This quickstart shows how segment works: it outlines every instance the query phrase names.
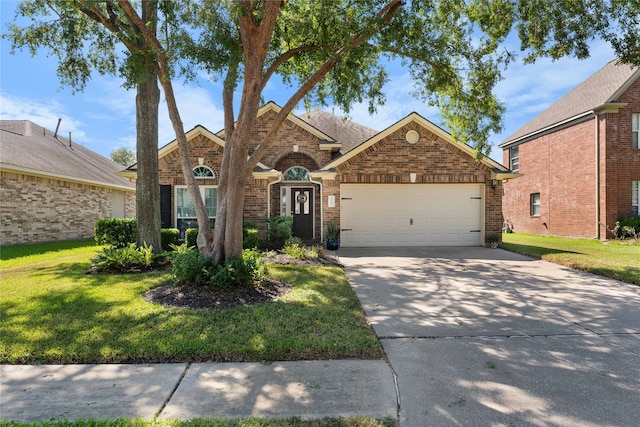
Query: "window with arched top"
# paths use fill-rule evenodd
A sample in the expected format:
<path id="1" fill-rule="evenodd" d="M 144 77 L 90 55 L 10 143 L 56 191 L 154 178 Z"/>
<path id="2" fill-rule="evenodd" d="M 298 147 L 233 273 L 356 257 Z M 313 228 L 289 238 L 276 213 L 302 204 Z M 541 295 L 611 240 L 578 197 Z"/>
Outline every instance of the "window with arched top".
<path id="1" fill-rule="evenodd" d="M 198 178 L 215 178 L 215 174 L 212 169 L 206 166 L 198 166 L 192 169 L 195 177 Z"/>
<path id="2" fill-rule="evenodd" d="M 284 181 L 309 181 L 309 172 L 306 168 L 298 166 L 290 168 L 283 174 Z"/>

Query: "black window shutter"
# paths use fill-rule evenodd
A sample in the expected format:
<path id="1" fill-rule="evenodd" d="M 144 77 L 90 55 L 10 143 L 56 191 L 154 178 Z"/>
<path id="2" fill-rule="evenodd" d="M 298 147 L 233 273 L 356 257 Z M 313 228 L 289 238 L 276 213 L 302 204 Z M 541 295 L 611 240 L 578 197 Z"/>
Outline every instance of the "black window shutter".
<path id="1" fill-rule="evenodd" d="M 171 219 L 171 209 L 172 211 L 171 202 L 171 185 L 160 185 L 160 200 L 161 222 L 161 228 L 172 228 Z"/>

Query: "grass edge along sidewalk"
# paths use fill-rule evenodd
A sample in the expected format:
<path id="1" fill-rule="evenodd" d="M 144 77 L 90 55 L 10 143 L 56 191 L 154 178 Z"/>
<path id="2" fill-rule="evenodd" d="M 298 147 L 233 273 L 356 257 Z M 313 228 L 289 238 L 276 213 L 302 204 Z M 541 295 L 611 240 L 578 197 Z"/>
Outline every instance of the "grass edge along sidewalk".
<path id="1" fill-rule="evenodd" d="M 640 285 L 640 243 L 632 241 L 601 241 L 594 239 L 578 239 L 515 233 L 505 233 L 503 237 L 503 248 L 507 250 L 591 273 L 633 284 Z"/>
<path id="2" fill-rule="evenodd" d="M 342 269 L 335 267 L 310 267 L 269 265 L 269 275 L 293 285 L 293 291 L 276 301 L 252 306 L 207 310 L 166 308 L 143 300 L 142 295 L 147 289 L 167 283 L 170 273 L 165 271 L 131 274 L 84 274 L 89 267 L 88 259 L 99 249 L 91 240 L 29 247 L 3 248 L 1 256 L 0 308 L 3 314 L 0 320 L 0 363 L 9 364 L 41 363 L 50 364 L 83 363 L 136 363 L 194 361 L 270 361 L 334 359 L 343 358 L 380 359 L 384 354 Z"/>

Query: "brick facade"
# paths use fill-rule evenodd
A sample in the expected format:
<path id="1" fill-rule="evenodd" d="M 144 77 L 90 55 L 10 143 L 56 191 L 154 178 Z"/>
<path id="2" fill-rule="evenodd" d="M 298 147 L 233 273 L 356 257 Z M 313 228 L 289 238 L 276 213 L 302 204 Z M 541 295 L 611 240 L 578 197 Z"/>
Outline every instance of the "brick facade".
<path id="1" fill-rule="evenodd" d="M 619 102 L 628 104 L 614 113 L 601 113 L 596 116 L 591 115 L 562 127 L 521 142 L 518 146 L 519 154 L 519 172 L 522 177 L 504 184 L 503 210 L 504 218 L 512 224 L 515 232 L 583 238 L 607 237 L 607 228 L 611 229 L 619 218 L 631 215 L 632 180 L 640 180 L 640 150 L 631 148 L 631 114 L 640 112 L 640 80 L 636 80 L 620 97 Z M 532 216 L 530 210 L 530 198 L 533 193 L 540 193 L 540 216 Z M 509 164 L 509 148 L 503 151 L 503 163 Z M 600 200 L 600 213 L 596 208 L 597 196 Z M 596 158 L 598 151 L 600 160 L 596 166 Z M 599 189 L 595 191 L 599 177 Z"/>
<path id="2" fill-rule="evenodd" d="M 269 215 L 281 215 L 281 192 L 283 187 L 314 189 L 314 234 L 316 242 L 324 235 L 328 221 L 340 223 L 340 183 L 401 183 L 410 185 L 409 172 L 415 172 L 417 176 L 416 183 L 436 183 L 440 184 L 469 183 L 483 184 L 485 189 L 485 237 L 491 235 L 499 236 L 502 224 L 501 205 L 501 184 L 492 185 L 492 169 L 482 162 L 476 162 L 471 155 L 414 121 L 398 129 L 359 154 L 341 164 L 333 171 L 321 171 L 322 166 L 329 164 L 337 153 L 321 149 L 321 137 L 288 119 L 279 131 L 274 144 L 266 153 L 261 162 L 265 166 L 283 173 L 293 166 L 300 166 L 311 172 L 311 180 L 307 182 L 285 182 L 276 177 L 257 179 L 255 175 L 248 178 L 245 190 L 244 220 L 254 222 L 261 226 Z M 208 166 L 218 175 L 222 158 L 222 146 L 203 134 L 189 140 L 193 167 L 200 165 Z M 175 185 L 184 185 L 177 149 L 166 153 L 159 161 L 160 185 L 171 185 L 173 194 Z M 252 141 L 259 141 L 268 131 L 277 112 L 268 110 L 259 116 L 252 130 Z M 412 145 L 407 142 L 405 135 L 408 130 L 416 130 L 420 136 L 420 142 Z M 217 178 L 198 181 L 208 185 L 217 185 Z M 335 207 L 328 207 L 328 201 L 331 196 L 335 199 Z M 172 222 L 175 223 L 175 212 L 172 212 Z M 174 202 L 171 211 L 176 211 Z"/>
<path id="3" fill-rule="evenodd" d="M 135 192 L 117 190 L 104 187 L 6 171 L 1 171 L 0 176 L 0 189 L 1 245 L 6 245 L 88 238 L 93 236 L 94 224 L 96 220 L 112 216 L 114 192 L 124 193 L 118 196 L 124 196 L 124 217 L 135 217 Z"/>

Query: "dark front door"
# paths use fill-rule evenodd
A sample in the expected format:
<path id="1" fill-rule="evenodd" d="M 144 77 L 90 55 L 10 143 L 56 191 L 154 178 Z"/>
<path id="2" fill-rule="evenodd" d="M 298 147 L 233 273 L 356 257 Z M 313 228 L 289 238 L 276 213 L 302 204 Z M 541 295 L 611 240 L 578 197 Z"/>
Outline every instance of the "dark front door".
<path id="1" fill-rule="evenodd" d="M 293 210 L 292 214 L 293 218 L 293 235 L 302 239 L 309 239 L 313 238 L 313 200 L 314 200 L 312 188 L 292 188 L 291 193 L 292 191 Z"/>

